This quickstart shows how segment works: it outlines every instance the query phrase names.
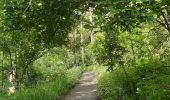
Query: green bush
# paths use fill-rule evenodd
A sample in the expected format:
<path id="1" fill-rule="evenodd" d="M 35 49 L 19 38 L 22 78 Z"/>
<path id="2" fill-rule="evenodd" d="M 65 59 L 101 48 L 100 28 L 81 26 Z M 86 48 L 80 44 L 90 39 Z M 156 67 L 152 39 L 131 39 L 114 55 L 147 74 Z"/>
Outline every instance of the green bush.
<path id="1" fill-rule="evenodd" d="M 170 80 L 170 66 L 160 66 L 162 65 L 153 66 L 149 65 L 151 66 L 147 66 L 141 67 L 136 71 L 135 76 L 136 74 L 136 79 L 137 93 L 140 100 L 169 100 L 170 98 L 168 95 L 169 93 L 170 95 L 169 91 L 170 87 L 169 88 Z"/>
<path id="2" fill-rule="evenodd" d="M 39 81 L 45 81 L 50 82 L 56 79 L 61 77 L 65 77 L 67 68 L 66 65 L 62 64 L 64 63 L 61 58 L 57 57 L 59 56 L 54 54 L 56 53 L 52 54 L 49 54 L 42 57 L 35 61 L 33 65 L 33 68 L 37 74 L 39 78 L 38 82 Z"/>
<path id="3" fill-rule="evenodd" d="M 170 66 L 164 66 L 162 65 L 164 64 L 155 62 L 156 63 L 151 62 L 149 63 L 148 63 L 141 65 L 143 67 L 135 67 L 137 68 L 127 67 L 125 68 L 126 72 L 121 68 L 118 68 L 111 72 L 106 72 L 99 78 L 98 85 L 98 91 L 99 95 L 102 99 L 103 100 L 137 100 L 135 99 L 142 100 L 169 100 L 170 98 L 169 93 L 170 95 L 170 85 L 169 87 L 170 81 Z"/>
<path id="4" fill-rule="evenodd" d="M 88 66 L 82 67 L 83 71 L 92 71 L 97 70 L 95 69 L 99 66 L 90 65 L 92 66 Z"/>
<path id="5" fill-rule="evenodd" d="M 77 83 L 81 74 L 81 72 L 80 68 L 76 67 L 78 68 L 73 68 L 68 70 L 66 75 L 65 77 L 61 77 L 59 78 L 53 82 L 48 83 L 35 86 L 31 88 L 26 88 L 16 92 L 16 93 L 10 96 L 7 100 L 58 100 L 60 96 L 64 94 L 65 93 Z"/>
<path id="6" fill-rule="evenodd" d="M 135 96 L 130 94 L 133 92 L 132 89 L 133 88 L 132 85 L 133 85 L 130 80 L 130 76 L 126 76 L 122 70 L 120 69 L 116 69 L 115 71 L 111 72 L 106 72 L 99 78 L 98 85 L 98 93 L 100 97 L 104 100 L 132 100 L 129 98 L 135 98 L 132 96 Z"/>

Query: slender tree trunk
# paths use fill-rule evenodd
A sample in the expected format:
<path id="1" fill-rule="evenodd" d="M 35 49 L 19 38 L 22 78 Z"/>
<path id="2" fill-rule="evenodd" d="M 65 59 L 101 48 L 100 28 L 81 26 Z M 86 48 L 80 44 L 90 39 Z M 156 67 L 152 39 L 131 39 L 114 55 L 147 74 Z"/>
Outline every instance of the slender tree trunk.
<path id="1" fill-rule="evenodd" d="M 4 73 L 3 69 L 4 65 L 3 62 L 4 64 L 4 49 L 2 52 L 2 61 L 1 65 L 2 63 L 1 68 L 1 75 L 2 79 L 1 86 L 2 88 L 1 93 L 3 96 L 4 83 Z"/>
<path id="2" fill-rule="evenodd" d="M 12 53 L 10 52 L 9 51 L 10 61 L 10 65 L 12 70 L 11 73 L 12 77 L 12 81 L 13 81 L 15 77 L 14 74 L 15 74 L 14 71 L 15 69 L 13 65 Z"/>
<path id="3" fill-rule="evenodd" d="M 90 42 L 92 46 L 94 43 L 94 33 L 92 28 L 91 27 L 90 34 Z"/>
<path id="4" fill-rule="evenodd" d="M 77 61 L 76 57 L 77 59 L 76 54 L 76 42 L 77 34 L 77 30 L 75 30 L 73 34 L 74 41 L 73 44 L 74 42 L 73 47 L 74 59 L 74 65 L 77 66 Z"/>
<path id="5" fill-rule="evenodd" d="M 10 60 L 10 67 L 13 68 L 13 63 L 12 58 L 12 54 L 13 53 L 9 52 Z"/>
<path id="6" fill-rule="evenodd" d="M 159 11 L 161 12 L 161 16 L 163 17 L 165 25 L 165 27 L 169 33 L 170 35 L 170 31 L 169 20 L 166 15 L 163 11 Z"/>
<path id="7" fill-rule="evenodd" d="M 90 42 L 93 46 L 94 42 L 94 38 L 93 25 L 90 30 Z M 93 20 L 92 9 L 93 8 L 89 8 L 89 20 L 92 25 Z"/>
<path id="8" fill-rule="evenodd" d="M 89 34 L 90 32 L 90 43 L 92 47 L 93 45 L 95 40 L 94 39 L 94 33 L 93 26 L 92 26 L 91 26 L 90 30 Z M 90 6 L 89 11 L 89 20 L 91 24 L 92 25 L 93 19 L 92 8 Z M 92 51 L 91 58 L 92 64 L 95 64 L 95 57 Z"/>
<path id="9" fill-rule="evenodd" d="M 165 9 L 166 13 L 162 10 L 160 10 L 160 15 L 156 21 L 163 27 L 167 30 L 170 35 L 170 28 L 169 21 L 170 19 L 166 16 L 169 16 L 169 10 L 167 9 Z M 168 15 L 166 15 L 167 12 Z"/>
<path id="10" fill-rule="evenodd" d="M 13 84 L 15 77 L 15 69 L 13 65 L 13 63 L 12 54 L 10 50 L 9 52 L 10 59 L 10 63 L 11 69 L 12 69 L 10 74 L 9 77 L 9 81 L 12 85 Z M 9 87 L 8 95 L 10 95 L 15 92 L 16 88 L 15 86 L 10 86 L 12 87 Z"/>
<path id="11" fill-rule="evenodd" d="M 168 44 L 168 48 L 170 51 L 170 31 L 167 38 Z"/>
<path id="12" fill-rule="evenodd" d="M 81 21 L 80 25 L 80 29 L 81 39 L 81 54 L 82 64 L 84 67 L 84 46 L 83 42 L 84 42 L 83 29 L 83 23 Z"/>
<path id="13" fill-rule="evenodd" d="M 15 56 L 14 54 L 15 63 L 14 61 L 15 65 L 15 77 L 16 85 L 16 89 L 19 87 L 18 74 L 17 61 L 17 50 L 15 50 Z"/>

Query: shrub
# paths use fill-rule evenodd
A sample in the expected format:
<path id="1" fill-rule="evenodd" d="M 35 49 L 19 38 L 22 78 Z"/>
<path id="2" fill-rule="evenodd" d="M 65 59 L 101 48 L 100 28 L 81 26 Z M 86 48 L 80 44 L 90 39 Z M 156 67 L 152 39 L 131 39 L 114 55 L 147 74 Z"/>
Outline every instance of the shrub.
<path id="1" fill-rule="evenodd" d="M 137 93 L 140 100 L 144 100 L 142 99 L 149 100 L 161 100 L 170 99 L 170 97 L 168 97 L 168 93 L 170 81 L 170 67 L 166 66 L 156 65 L 158 66 L 147 66 L 141 67 L 136 71 L 135 75 L 137 76 L 136 81 L 137 89 Z"/>
<path id="2" fill-rule="evenodd" d="M 135 95 L 131 95 L 133 91 L 132 88 L 133 88 L 132 85 L 133 85 L 130 80 L 131 80 L 130 76 L 127 77 L 121 69 L 117 69 L 113 72 L 106 72 L 99 78 L 98 85 L 98 93 L 100 97 L 104 100 L 130 100 L 127 98 L 134 98 L 136 97 L 132 97 Z"/>
<path id="3" fill-rule="evenodd" d="M 103 100 L 137 100 L 135 99 L 142 100 L 169 100 L 170 98 L 169 94 L 170 94 L 169 89 L 170 91 L 170 85 L 169 87 L 170 81 L 170 66 L 165 66 L 161 63 L 154 62 L 156 63 L 150 62 L 152 63 L 147 63 L 142 65 L 135 68 L 130 67 L 126 67 L 126 75 L 125 72 L 120 68 L 118 68 L 111 72 L 106 72 L 99 78 L 98 85 L 98 91 L 99 95 L 102 99 Z"/>
<path id="4" fill-rule="evenodd" d="M 39 85 L 34 86 L 31 88 L 26 88 L 18 91 L 7 99 L 10 100 L 55 100 L 59 99 L 59 97 L 65 93 L 77 83 L 80 76 L 81 72 L 80 68 L 73 68 L 68 70 L 66 76 L 64 77 L 59 78 L 53 82 L 51 82 Z"/>

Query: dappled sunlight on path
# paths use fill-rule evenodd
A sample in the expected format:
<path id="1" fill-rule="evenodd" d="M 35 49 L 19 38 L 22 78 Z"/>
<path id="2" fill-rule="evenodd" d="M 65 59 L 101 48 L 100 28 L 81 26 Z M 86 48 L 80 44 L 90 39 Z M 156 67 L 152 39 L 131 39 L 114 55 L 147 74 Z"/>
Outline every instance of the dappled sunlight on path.
<path id="1" fill-rule="evenodd" d="M 93 72 L 87 72 L 83 73 L 81 80 L 80 78 L 80 83 L 75 86 L 76 87 L 72 89 L 67 95 L 62 97 L 61 100 L 97 100 L 97 89 L 96 85 L 97 81 L 96 83 L 95 73 Z"/>

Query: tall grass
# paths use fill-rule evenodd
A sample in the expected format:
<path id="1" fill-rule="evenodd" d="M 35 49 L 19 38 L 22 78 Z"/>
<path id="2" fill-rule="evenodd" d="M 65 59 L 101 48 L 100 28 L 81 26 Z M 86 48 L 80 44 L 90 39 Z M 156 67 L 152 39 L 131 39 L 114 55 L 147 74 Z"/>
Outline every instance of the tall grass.
<path id="1" fill-rule="evenodd" d="M 168 66 L 164 66 L 160 65 L 155 62 L 154 64 L 147 64 L 134 68 L 130 67 L 126 67 L 126 75 L 124 72 L 121 68 L 118 68 L 111 72 L 106 72 L 99 78 L 98 85 L 98 91 L 99 95 L 102 99 L 103 100 L 170 100 L 170 95 L 169 97 L 170 91 L 169 93 L 170 88 L 169 83 L 170 85 L 170 67 Z"/>
<path id="2" fill-rule="evenodd" d="M 26 88 L 16 92 L 16 93 L 5 99 L 8 100 L 57 100 L 64 94 L 74 86 L 78 81 L 81 74 L 81 72 L 80 68 L 76 67 L 78 68 L 73 68 L 67 71 L 67 75 L 64 77 L 59 78 L 53 82 L 48 83 L 35 86 L 31 88 Z"/>

